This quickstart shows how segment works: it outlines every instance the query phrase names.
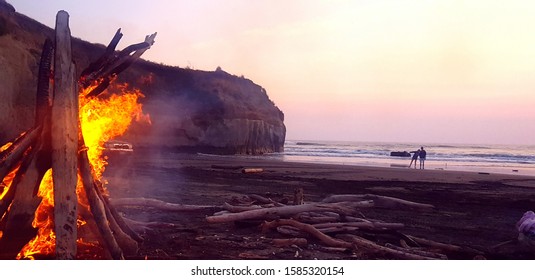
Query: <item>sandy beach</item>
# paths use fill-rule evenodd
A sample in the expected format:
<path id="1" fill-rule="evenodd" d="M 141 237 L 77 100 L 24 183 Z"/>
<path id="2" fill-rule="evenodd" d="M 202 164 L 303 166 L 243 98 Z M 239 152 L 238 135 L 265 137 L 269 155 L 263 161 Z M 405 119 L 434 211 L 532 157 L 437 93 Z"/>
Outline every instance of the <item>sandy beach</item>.
<path id="1" fill-rule="evenodd" d="M 394 197 L 419 203 L 432 204 L 436 209 L 426 212 L 402 209 L 363 209 L 360 214 L 367 218 L 393 223 L 403 223 L 404 227 L 396 231 L 406 236 L 413 236 L 472 249 L 481 253 L 446 253 L 448 259 L 471 259 L 475 258 L 498 259 L 535 259 L 535 250 L 515 241 L 518 235 L 515 224 L 527 210 L 535 210 L 535 177 L 526 176 L 435 170 L 417 170 L 405 168 L 391 168 L 285 162 L 251 157 L 199 155 L 138 150 L 132 155 L 111 157 L 105 176 L 112 199 L 129 198 L 152 198 L 176 204 L 220 206 L 251 194 L 256 194 L 273 200 L 291 203 L 295 189 L 304 188 L 304 203 L 314 203 L 334 194 L 370 194 Z M 144 228 L 137 229 L 145 239 L 138 254 L 129 256 L 129 259 L 357 259 L 397 259 L 388 256 L 355 252 L 355 250 L 336 250 L 329 248 L 313 237 L 307 237 L 308 244 L 304 246 L 277 247 L 273 245 L 273 239 L 288 238 L 275 231 L 263 232 L 257 227 L 262 221 L 219 223 L 208 223 L 205 218 L 214 214 L 217 208 L 194 211 L 167 211 L 154 208 L 137 206 L 118 208 L 127 218 L 148 223 Z M 395 243 L 401 239 L 390 235 L 372 234 L 363 231 L 355 233 L 380 244 Z M 242 173 L 243 168 L 261 168 L 262 172 L 246 174 Z M 494 246 L 507 241 L 511 241 L 499 247 Z"/>

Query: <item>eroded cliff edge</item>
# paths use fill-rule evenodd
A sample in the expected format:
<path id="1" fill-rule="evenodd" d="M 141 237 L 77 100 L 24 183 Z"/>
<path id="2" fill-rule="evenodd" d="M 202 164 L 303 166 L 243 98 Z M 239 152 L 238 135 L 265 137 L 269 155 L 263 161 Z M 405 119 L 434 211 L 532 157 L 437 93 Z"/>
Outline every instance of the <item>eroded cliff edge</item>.
<path id="1" fill-rule="evenodd" d="M 202 71 L 162 65 L 146 61 L 140 61 L 121 74 L 118 82 L 127 82 L 130 86 L 139 88 L 145 96 L 141 101 L 144 107 L 144 111 L 151 116 L 152 125 L 134 124 L 124 139 L 137 146 L 154 147 L 163 147 L 188 151 L 231 154 L 258 154 L 283 151 L 286 129 L 284 123 L 284 114 L 269 98 L 265 89 L 248 79 L 230 74 L 219 68 L 214 71 Z M 52 38 L 53 30 L 15 11 L 13 7 L 4 1 L 0 1 L 0 144 L 9 141 L 33 125 L 37 68 L 42 45 L 46 37 Z M 73 39 L 73 51 L 79 72 L 104 51 L 104 46 Z M 111 38 L 115 30 L 108 30 Z"/>

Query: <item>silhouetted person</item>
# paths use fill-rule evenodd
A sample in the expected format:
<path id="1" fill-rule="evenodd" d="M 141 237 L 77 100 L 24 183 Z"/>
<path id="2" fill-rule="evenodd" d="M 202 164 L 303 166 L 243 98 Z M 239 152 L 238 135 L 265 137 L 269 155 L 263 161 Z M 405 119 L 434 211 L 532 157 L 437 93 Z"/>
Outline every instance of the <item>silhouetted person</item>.
<path id="1" fill-rule="evenodd" d="M 414 153 L 411 160 L 409 167 L 409 169 L 414 161 L 414 168 L 416 169 L 417 162 L 420 152 L 420 150 L 416 150 L 418 151 L 412 151 L 409 153 Z"/>
<path id="2" fill-rule="evenodd" d="M 426 155 L 426 150 L 425 152 L 424 147 L 421 147 L 420 150 L 419 154 L 420 164 L 420 169 L 424 169 L 425 165 Z"/>

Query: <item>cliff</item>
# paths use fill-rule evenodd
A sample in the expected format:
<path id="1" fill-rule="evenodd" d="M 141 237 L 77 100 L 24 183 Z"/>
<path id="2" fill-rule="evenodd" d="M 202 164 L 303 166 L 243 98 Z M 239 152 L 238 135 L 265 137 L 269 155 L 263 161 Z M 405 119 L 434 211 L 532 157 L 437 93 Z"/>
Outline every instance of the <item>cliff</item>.
<path id="1" fill-rule="evenodd" d="M 139 88 L 145 96 L 141 101 L 145 112 L 151 116 L 152 125 L 134 124 L 123 139 L 132 142 L 135 146 L 164 147 L 188 151 L 233 154 L 258 154 L 283 151 L 285 136 L 284 115 L 269 98 L 265 89 L 248 79 L 229 74 L 219 68 L 214 71 L 202 71 L 168 66 L 140 60 L 120 75 L 118 82 L 127 82 L 130 86 Z M 0 0 L 0 143 L 6 143 L 33 125 L 37 69 L 42 45 L 46 37 L 52 38 L 53 30 L 15 11 L 13 7 L 4 1 Z M 73 54 L 79 72 L 104 51 L 104 45 L 93 44 L 74 38 L 73 43 Z"/>

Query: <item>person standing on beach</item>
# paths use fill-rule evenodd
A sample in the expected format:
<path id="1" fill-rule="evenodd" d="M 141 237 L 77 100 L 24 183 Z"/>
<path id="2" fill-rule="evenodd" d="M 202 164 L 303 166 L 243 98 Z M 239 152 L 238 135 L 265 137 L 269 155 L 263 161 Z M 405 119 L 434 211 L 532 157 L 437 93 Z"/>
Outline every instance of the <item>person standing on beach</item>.
<path id="1" fill-rule="evenodd" d="M 419 153 L 420 165 L 420 169 L 426 169 L 424 168 L 426 157 L 426 150 L 425 152 L 424 147 L 421 147 L 419 151 L 420 151 Z"/>
<path id="2" fill-rule="evenodd" d="M 414 168 L 416 169 L 417 162 L 420 152 L 420 150 L 416 150 L 418 151 L 412 151 L 409 153 L 414 153 L 411 160 L 409 167 L 409 169 L 414 161 Z"/>

